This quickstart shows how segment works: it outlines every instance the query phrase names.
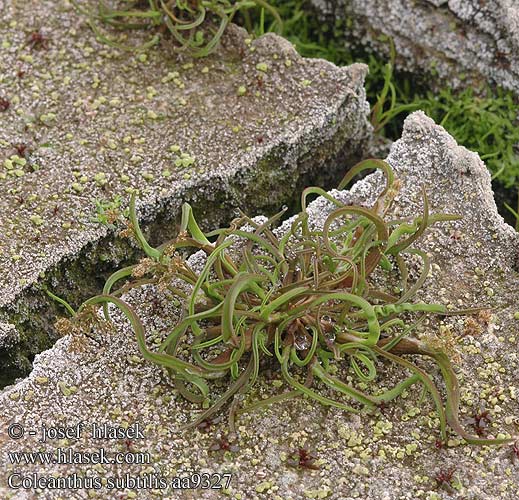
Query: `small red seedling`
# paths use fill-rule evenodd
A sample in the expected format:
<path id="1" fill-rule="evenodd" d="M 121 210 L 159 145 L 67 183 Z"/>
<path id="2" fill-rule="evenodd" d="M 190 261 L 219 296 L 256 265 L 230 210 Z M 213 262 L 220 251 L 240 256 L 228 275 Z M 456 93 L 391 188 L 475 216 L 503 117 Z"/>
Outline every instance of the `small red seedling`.
<path id="1" fill-rule="evenodd" d="M 451 483 L 454 473 L 456 469 L 454 466 L 449 469 L 445 470 L 441 470 L 435 477 L 436 482 L 438 487 L 441 487 L 445 489 L 450 492 L 454 490 Z"/>
<path id="2" fill-rule="evenodd" d="M 237 444 L 232 444 L 226 436 L 222 436 L 222 437 L 218 439 L 209 447 L 209 451 L 228 451 L 233 452 L 238 451 L 239 448 Z"/>
<path id="3" fill-rule="evenodd" d="M 435 444 L 435 448 L 439 449 L 443 449 L 444 445 L 444 442 L 442 440 L 438 439 L 436 439 Z"/>
<path id="4" fill-rule="evenodd" d="M 47 49 L 48 47 L 49 38 L 41 33 L 42 32 L 38 30 L 31 33 L 28 40 L 27 45 L 29 45 L 31 49 L 41 49 L 39 48 Z"/>
<path id="5" fill-rule="evenodd" d="M 519 459 L 519 441 L 515 441 L 512 446 L 512 460 L 514 463 L 515 464 Z"/>
<path id="6" fill-rule="evenodd" d="M 10 101 L 2 97 L 0 97 L 0 111 L 6 111 L 10 106 Z"/>
<path id="7" fill-rule="evenodd" d="M 28 147 L 27 144 L 23 143 L 16 143 L 18 144 L 13 144 L 13 146 L 17 152 L 17 154 L 21 157 L 26 157 L 30 152 Z"/>
<path id="8" fill-rule="evenodd" d="M 487 428 L 491 420 L 490 414 L 488 410 L 482 409 L 481 411 L 473 414 L 472 417 L 467 420 L 467 423 L 473 426 L 477 435 L 480 436 L 485 436 Z"/>
<path id="9" fill-rule="evenodd" d="M 209 418 L 204 420 L 197 425 L 197 429 L 202 432 L 206 432 L 205 433 L 209 432 L 213 424 L 213 421 Z"/>
<path id="10" fill-rule="evenodd" d="M 378 409 L 383 416 L 386 416 L 386 411 L 388 408 L 388 406 L 386 402 L 385 401 L 381 401 L 377 406 Z"/>
<path id="11" fill-rule="evenodd" d="M 299 467 L 299 468 L 315 470 L 319 470 L 319 466 L 315 464 L 316 457 L 307 450 L 299 447 L 298 451 L 293 453 L 287 461 L 288 464 L 294 467 Z"/>

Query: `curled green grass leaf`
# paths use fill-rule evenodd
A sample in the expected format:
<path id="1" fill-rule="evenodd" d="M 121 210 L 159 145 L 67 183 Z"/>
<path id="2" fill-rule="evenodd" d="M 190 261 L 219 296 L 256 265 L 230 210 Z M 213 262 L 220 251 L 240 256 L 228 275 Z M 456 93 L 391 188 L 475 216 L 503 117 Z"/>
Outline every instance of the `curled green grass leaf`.
<path id="1" fill-rule="evenodd" d="M 226 227 L 204 235 L 189 205 L 183 204 L 180 232 L 176 238 L 158 248 L 148 245 L 140 228 L 133 195 L 130 204 L 130 221 L 133 234 L 147 255 L 141 263 L 117 271 L 107 281 L 103 294 L 88 300 L 78 309 L 78 316 L 85 307 L 103 306 L 108 320 L 108 304 L 112 304 L 124 314 L 133 327 L 139 348 L 145 359 L 166 369 L 180 394 L 192 403 L 203 403 L 208 407 L 185 428 L 191 427 L 231 404 L 231 427 L 237 414 L 300 395 L 349 412 L 372 411 L 398 397 L 410 386 L 421 383 L 432 397 L 439 419 L 442 439 L 448 439 L 448 427 L 467 442 L 474 444 L 501 444 L 507 439 L 488 439 L 468 434 L 459 423 L 459 383 L 446 353 L 411 336 L 427 316 L 470 313 L 478 310 L 448 311 L 445 305 L 412 301 L 428 275 L 430 260 L 426 253 L 411 246 L 431 225 L 454 219 L 451 215 L 431 214 L 426 194 L 423 189 L 423 212 L 419 217 L 386 221 L 386 214 L 400 185 L 389 165 L 381 160 L 368 160 L 354 167 L 341 184 L 342 188 L 358 173 L 370 167 L 383 172 L 386 183 L 372 207 L 345 205 L 327 192 L 324 197 L 335 206 L 319 229 L 310 225 L 306 199 L 309 194 L 323 194 L 319 188 L 307 188 L 302 194 L 302 209 L 282 236 L 271 227 L 281 219 L 283 211 L 260 224 L 242 213 Z M 119 280 L 127 280 L 125 287 L 140 286 L 144 276 L 150 276 L 146 282 L 162 283 L 183 307 L 183 314 L 159 346 L 147 346 L 144 327 L 136 312 L 112 289 Z M 261 367 L 268 360 L 277 364 L 288 391 L 240 409 L 234 396 L 251 390 L 261 374 Z M 380 394 L 376 385 L 382 378 L 382 359 L 402 371 L 402 379 Z M 444 389 L 437 386 L 432 375 L 414 361 L 421 356 L 431 358 L 437 365 L 444 380 Z M 185 247 L 205 254 L 205 262 L 198 271 L 191 268 L 184 252 Z M 215 379 L 227 379 L 230 385 L 218 399 L 211 396 L 211 381 Z M 422 262 L 422 271 L 411 284 L 407 262 L 411 257 Z M 347 382 L 337 375 L 342 364 L 352 373 Z M 388 288 L 396 278 L 401 284 L 400 289 Z"/>

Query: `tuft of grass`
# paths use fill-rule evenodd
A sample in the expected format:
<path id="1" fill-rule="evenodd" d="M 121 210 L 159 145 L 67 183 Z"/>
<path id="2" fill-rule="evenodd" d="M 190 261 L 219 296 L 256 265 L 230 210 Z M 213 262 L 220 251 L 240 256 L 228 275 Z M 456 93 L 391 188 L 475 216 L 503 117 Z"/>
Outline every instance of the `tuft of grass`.
<path id="1" fill-rule="evenodd" d="M 88 10 L 77 0 L 71 0 L 76 9 L 87 18 L 89 24 L 99 40 L 109 45 L 120 49 L 134 51 L 143 51 L 158 44 L 164 34 L 169 33 L 178 44 L 179 50 L 196 57 L 205 57 L 215 50 L 225 30 L 237 12 L 256 7 L 260 8 L 263 16 L 265 11 L 275 18 L 278 31 L 282 29 L 282 22 L 276 10 L 265 0 L 182 0 L 178 1 L 168 0 L 127 0 L 121 8 L 117 3 L 113 6 L 99 0 L 96 10 Z M 146 42 L 138 46 L 126 43 L 113 35 L 119 31 L 137 30 L 151 31 L 151 35 Z"/>
<path id="2" fill-rule="evenodd" d="M 301 195 L 301 211 L 294 217 L 288 230 L 283 235 L 273 229 L 283 216 L 284 210 L 262 223 L 242 214 L 225 227 L 206 234 L 199 227 L 188 204 L 183 205 L 180 231 L 175 239 L 157 248 L 152 247 L 143 236 L 136 214 L 134 193 L 130 203 L 130 228 L 147 256 L 139 263 L 117 271 L 107 280 L 103 293 L 85 301 L 73 315 L 70 328 L 77 335 L 83 317 L 87 317 L 86 331 L 91 332 L 91 308 L 103 306 L 105 322 L 110 321 L 108 303 L 119 309 L 132 325 L 140 351 L 146 360 L 165 368 L 181 395 L 206 409 L 185 428 L 197 426 L 229 405 L 231 431 L 235 432 L 235 417 L 242 413 L 292 398 L 305 396 L 322 404 L 357 413 L 364 409 L 375 412 L 412 385 L 419 383 L 430 393 L 438 414 L 442 440 L 447 440 L 447 426 L 470 444 L 503 444 L 507 439 L 488 439 L 470 434 L 459 424 L 459 381 L 448 356 L 438 345 L 418 339 L 411 334 L 428 315 L 467 314 L 478 309 L 448 312 L 446 306 L 412 301 L 427 278 L 430 268 L 429 256 L 412 246 L 432 224 L 459 219 L 456 215 L 431 213 L 424 187 L 422 213 L 416 217 L 393 220 L 387 216 L 400 185 L 389 165 L 382 160 L 367 160 L 350 169 L 338 187 L 342 190 L 358 174 L 368 169 L 379 169 L 385 177 L 385 185 L 372 207 L 346 205 L 319 187 L 306 188 Z M 148 345 L 144 326 L 136 311 L 121 298 L 122 291 L 154 282 L 170 292 L 172 302 L 184 304 L 179 320 L 159 345 Z M 285 383 L 285 391 L 240 409 L 240 395 L 249 392 L 261 374 L 262 365 L 269 359 L 276 364 Z M 308 196 L 321 195 L 335 207 L 319 229 L 310 222 L 307 207 Z M 445 401 L 431 375 L 406 354 L 430 357 L 439 367 L 447 395 Z M 391 389 L 380 389 L 381 370 L 387 370 L 382 360 L 397 367 L 402 371 L 402 379 Z M 194 270 L 185 257 L 185 249 L 200 251 L 207 257 L 201 270 Z M 214 379 L 225 379 L 229 386 L 217 399 L 210 394 Z M 421 261 L 422 269 L 417 281 L 411 282 L 408 267 L 410 259 Z M 338 365 L 347 365 L 355 382 L 349 383 L 337 376 Z M 123 280 L 127 283 L 114 292 L 114 286 Z M 323 393 L 324 386 L 330 389 L 333 396 Z"/>

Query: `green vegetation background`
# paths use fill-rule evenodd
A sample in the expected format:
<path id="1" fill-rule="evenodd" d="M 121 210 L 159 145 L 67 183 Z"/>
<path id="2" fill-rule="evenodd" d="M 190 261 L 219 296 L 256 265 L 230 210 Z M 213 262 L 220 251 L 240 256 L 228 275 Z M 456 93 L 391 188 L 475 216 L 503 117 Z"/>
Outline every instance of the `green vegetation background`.
<path id="1" fill-rule="evenodd" d="M 352 20 L 345 19 L 326 23 L 319 19 L 308 0 L 271 0 L 270 4 L 276 7 L 283 21 L 282 34 L 294 44 L 303 56 L 324 58 L 338 65 L 346 65 L 355 62 L 364 62 L 370 66 L 366 86 L 368 100 L 374 108 L 373 119 L 376 130 L 388 139 L 395 140 L 400 137 L 403 120 L 409 112 L 420 109 L 444 127 L 460 144 L 478 153 L 491 171 L 497 201 L 503 215 L 519 228 L 519 209 L 517 191 L 519 176 L 519 135 L 517 99 L 511 93 L 499 88 L 490 87 L 455 91 L 446 86 L 434 91 L 411 75 L 392 67 L 391 61 L 386 61 L 362 48 L 353 47 L 347 43 L 345 35 Z M 275 20 L 264 10 L 244 14 L 243 23 L 258 36 L 265 32 L 278 29 Z"/>

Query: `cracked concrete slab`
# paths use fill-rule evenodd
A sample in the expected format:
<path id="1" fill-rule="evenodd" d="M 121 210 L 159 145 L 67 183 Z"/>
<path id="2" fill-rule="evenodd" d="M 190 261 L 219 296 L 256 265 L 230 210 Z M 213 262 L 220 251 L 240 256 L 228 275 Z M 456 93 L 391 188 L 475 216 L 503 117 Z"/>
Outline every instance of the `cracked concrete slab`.
<path id="1" fill-rule="evenodd" d="M 122 212 L 133 189 L 140 190 L 140 216 L 160 239 L 171 237 L 175 230 L 174 220 L 183 201 L 189 201 L 209 224 L 226 220 L 235 207 L 258 210 L 277 209 L 306 183 L 326 184 L 360 156 L 371 133 L 363 84 L 367 67 L 357 64 L 341 69 L 323 60 L 302 59 L 288 42 L 270 33 L 254 41 L 242 29 L 231 25 L 216 53 L 206 59 L 193 59 L 174 51 L 169 40 L 146 53 L 133 54 L 99 43 L 83 18 L 68 1 L 0 1 L 0 149 L 0 303 L 2 339 L 17 326 L 22 349 L 14 354 L 2 355 L 2 369 L 30 369 L 30 357 L 48 346 L 48 338 L 36 332 L 51 332 L 48 298 L 37 286 L 41 281 L 76 305 L 97 288 L 108 271 L 134 257 L 136 250 L 118 235 L 117 215 Z M 138 40 L 146 35 L 139 32 L 131 33 Z"/>
<path id="2" fill-rule="evenodd" d="M 97 332 L 96 341 L 87 339 L 80 350 L 71 348 L 71 337 L 61 338 L 53 348 L 37 356 L 31 376 L 0 394 L 0 441 L 2 447 L 0 480 L 6 498 L 132 498 L 153 499 L 224 498 L 260 500 L 297 500 L 307 498 L 394 500 L 399 499 L 515 499 L 519 494 L 518 470 L 511 445 L 487 447 L 467 446 L 453 435 L 445 446 L 437 448 L 438 424 L 431 399 L 421 399 L 421 388 L 413 385 L 402 398 L 394 401 L 382 415 L 354 415 L 304 399 L 295 399 L 238 417 L 238 449 L 211 451 L 216 440 L 228 433 L 225 416 L 206 431 L 196 430 L 174 433 L 174 429 L 195 417 L 200 410 L 179 396 L 165 373 L 142 359 L 129 325 L 113 312 L 117 330 L 109 334 Z M 432 257 L 432 270 L 418 298 L 443 303 L 452 308 L 487 306 L 491 308 L 485 315 L 430 318 L 417 334 L 453 340 L 458 356 L 456 367 L 461 383 L 462 422 L 484 406 L 489 412 L 489 434 L 517 434 L 519 423 L 517 333 L 519 275 L 516 271 L 519 235 L 499 217 L 491 192 L 490 175 L 477 155 L 456 144 L 448 133 L 419 111 L 406 118 L 402 138 L 393 144 L 388 160 L 402 184 L 389 217 L 421 213 L 421 185 L 426 186 L 431 212 L 461 213 L 464 219 L 435 224 L 416 243 Z M 7 489 L 8 476 L 18 470 L 28 475 L 120 477 L 139 474 L 184 475 L 192 471 L 233 473 L 231 484 L 227 491 L 142 489 L 138 491 L 122 490 L 28 491 Z M 30 465 L 16 466 L 9 463 L 7 451 L 55 451 L 58 446 L 90 452 L 103 445 L 109 452 L 146 451 L 152 455 L 153 466 Z M 132 441 L 95 441 L 86 436 L 42 443 L 28 432 L 55 425 L 73 426 L 78 422 L 133 426 L 137 421 L 144 428 L 145 439 Z M 156 287 L 148 285 L 131 291 L 123 297 L 137 309 L 146 326 L 149 340 L 164 338 L 178 318 L 179 311 Z M 381 174 L 375 173 L 358 182 L 348 191 L 333 193 L 344 202 L 371 204 L 384 185 Z M 281 374 L 273 367 L 263 371 L 248 402 L 280 393 Z M 316 455 L 319 470 L 298 469 L 290 464 L 290 456 L 302 447 Z M 311 223 L 321 225 L 333 206 L 320 197 L 309 208 Z M 396 371 L 381 369 L 380 383 L 388 388 L 403 376 Z M 8 438 L 7 427 L 13 423 L 23 426 L 26 434 L 19 441 Z M 436 481 L 437 475 L 453 471 L 449 486 Z M 193 266 L 204 264 L 202 255 L 196 254 L 189 259 Z M 290 222 L 286 222 L 278 230 L 281 234 Z"/>
<path id="3" fill-rule="evenodd" d="M 493 0 L 489 1 L 469 0 L 384 0 L 312 0 L 313 4 L 323 13 L 331 15 L 339 20 L 351 20 L 344 32 L 350 42 L 359 43 L 387 56 L 388 52 L 387 36 L 394 40 L 398 58 L 399 67 L 418 73 L 438 75 L 445 82 L 454 87 L 475 86 L 487 82 L 494 83 L 519 95 L 519 8 L 515 0 Z"/>

